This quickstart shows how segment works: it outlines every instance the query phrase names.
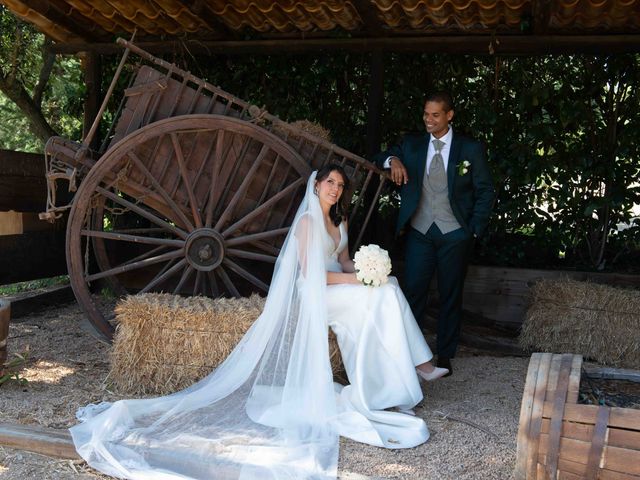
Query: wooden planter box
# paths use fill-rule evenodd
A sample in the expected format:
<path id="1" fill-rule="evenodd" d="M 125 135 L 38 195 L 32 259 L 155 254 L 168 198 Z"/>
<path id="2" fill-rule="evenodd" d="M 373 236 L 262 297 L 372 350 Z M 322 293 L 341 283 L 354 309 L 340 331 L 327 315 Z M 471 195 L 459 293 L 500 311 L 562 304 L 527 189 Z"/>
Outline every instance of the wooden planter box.
<path id="1" fill-rule="evenodd" d="M 567 354 L 533 353 L 530 362 L 522 402 L 517 442 L 517 454 L 514 478 L 518 480 L 565 479 L 569 480 L 584 479 L 618 480 L 627 479 L 640 479 L 640 410 L 624 408 L 577 404 L 582 359 L 580 355 Z"/>

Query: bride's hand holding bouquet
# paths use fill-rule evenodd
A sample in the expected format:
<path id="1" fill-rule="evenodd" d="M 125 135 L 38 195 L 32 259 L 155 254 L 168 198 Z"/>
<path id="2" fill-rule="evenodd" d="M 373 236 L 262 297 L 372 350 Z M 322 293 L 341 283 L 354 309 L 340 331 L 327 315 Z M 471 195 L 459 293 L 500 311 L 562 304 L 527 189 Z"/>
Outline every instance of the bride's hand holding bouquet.
<path id="1" fill-rule="evenodd" d="M 388 276 L 391 272 L 391 261 L 387 251 L 375 244 L 360 246 L 354 257 L 354 263 L 356 278 L 363 284 L 369 286 L 379 286 L 387 282 Z"/>

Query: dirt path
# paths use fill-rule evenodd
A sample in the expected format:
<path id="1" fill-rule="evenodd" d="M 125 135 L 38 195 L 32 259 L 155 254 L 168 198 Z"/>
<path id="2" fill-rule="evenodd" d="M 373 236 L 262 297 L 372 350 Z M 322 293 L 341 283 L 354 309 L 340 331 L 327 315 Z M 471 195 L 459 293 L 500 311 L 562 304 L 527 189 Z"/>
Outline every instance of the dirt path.
<path id="1" fill-rule="evenodd" d="M 516 438 L 520 406 L 529 358 L 481 356 L 478 352 L 463 349 L 454 361 L 455 375 L 427 385 L 424 404 L 416 412 L 425 419 L 431 432 L 430 441 L 416 448 L 404 450 L 386 450 L 342 439 L 339 470 L 343 480 L 359 480 L 364 478 L 462 480 L 510 479 L 515 461 Z M 75 409 L 88 403 L 115 400 L 123 397 L 111 390 L 105 379 L 107 375 L 109 346 L 95 340 L 83 327 L 83 314 L 76 304 L 50 310 L 44 314 L 25 318 L 11 325 L 8 344 L 10 354 L 30 349 L 31 363 L 20 374 L 30 382 L 24 387 L 12 381 L 0 387 L 0 421 L 65 429 L 75 424 Z M 56 459 L 0 447 L 0 480 L 52 480 L 107 479 L 82 462 Z"/>

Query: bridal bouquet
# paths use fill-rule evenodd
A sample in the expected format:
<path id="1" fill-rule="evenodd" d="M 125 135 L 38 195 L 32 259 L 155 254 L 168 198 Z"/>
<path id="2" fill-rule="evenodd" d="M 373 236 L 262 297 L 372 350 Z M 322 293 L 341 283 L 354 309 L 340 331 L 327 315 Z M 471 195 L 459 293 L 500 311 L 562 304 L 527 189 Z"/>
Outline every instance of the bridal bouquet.
<path id="1" fill-rule="evenodd" d="M 379 286 L 387 282 L 387 278 L 391 271 L 391 262 L 387 251 L 374 244 L 361 246 L 355 254 L 354 259 L 354 263 L 357 279 L 367 286 Z"/>

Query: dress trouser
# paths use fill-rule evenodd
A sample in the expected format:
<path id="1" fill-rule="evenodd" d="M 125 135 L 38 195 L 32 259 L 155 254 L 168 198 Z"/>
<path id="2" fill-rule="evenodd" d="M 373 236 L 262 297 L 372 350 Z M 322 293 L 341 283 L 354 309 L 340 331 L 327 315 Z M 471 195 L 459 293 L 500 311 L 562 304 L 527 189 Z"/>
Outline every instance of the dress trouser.
<path id="1" fill-rule="evenodd" d="M 429 287 L 434 273 L 436 273 L 440 300 L 437 327 L 437 353 L 439 357 L 454 358 L 457 349 L 461 322 L 463 288 L 469 256 L 474 238 L 461 227 L 444 235 L 434 222 L 424 235 L 413 228 L 409 228 L 406 241 L 405 272 L 405 293 L 414 315 L 421 328 L 425 328 L 425 317 Z"/>

